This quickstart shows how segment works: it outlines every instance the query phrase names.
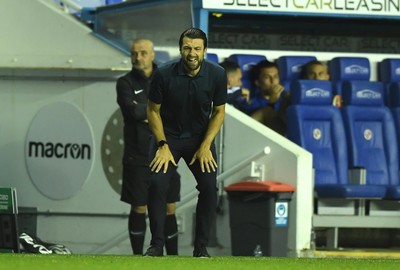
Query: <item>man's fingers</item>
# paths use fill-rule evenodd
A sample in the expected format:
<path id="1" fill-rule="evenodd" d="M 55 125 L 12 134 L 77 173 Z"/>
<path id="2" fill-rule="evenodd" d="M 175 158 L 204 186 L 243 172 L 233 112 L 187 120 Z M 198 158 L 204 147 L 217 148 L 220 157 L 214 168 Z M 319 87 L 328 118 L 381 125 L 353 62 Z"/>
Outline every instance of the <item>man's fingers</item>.
<path id="1" fill-rule="evenodd" d="M 211 173 L 211 171 L 215 172 L 217 167 L 217 164 L 212 155 L 204 154 L 206 155 L 199 154 L 196 152 L 191 161 L 189 164 L 189 165 L 193 165 L 196 160 L 198 159 L 201 171 L 204 173 L 207 172 L 207 173 Z"/>
<path id="2" fill-rule="evenodd" d="M 209 162 L 209 166 L 213 172 L 215 172 L 217 167 L 217 166 L 214 160 L 210 160 Z"/>
<path id="3" fill-rule="evenodd" d="M 217 167 L 218 167 L 215 161 L 216 160 L 213 160 L 209 163 L 211 163 L 211 167 L 213 171 L 214 172 L 215 172 Z"/>
<path id="4" fill-rule="evenodd" d="M 191 162 L 190 161 L 189 165 L 195 164 L 194 163 L 196 159 L 196 156 L 193 156 Z"/>
<path id="5" fill-rule="evenodd" d="M 200 162 L 200 167 L 202 172 L 204 173 L 205 172 L 204 163 L 202 162 Z"/>
<path id="6" fill-rule="evenodd" d="M 205 167 L 207 172 L 210 173 L 210 167 L 208 162 L 205 162 Z"/>
<path id="7" fill-rule="evenodd" d="M 156 165 L 158 166 L 154 166 L 156 167 L 155 172 L 158 173 L 162 168 L 164 164 L 163 162 L 160 162 Z"/>
<path id="8" fill-rule="evenodd" d="M 157 173 L 162 169 L 164 174 L 165 173 L 166 173 L 168 169 L 169 163 L 170 161 L 174 166 L 178 166 L 177 165 L 174 159 L 172 159 L 169 161 L 159 159 L 155 158 L 150 164 L 149 167 L 152 169 L 150 170 Z"/>
<path id="9" fill-rule="evenodd" d="M 153 172 L 156 170 L 160 162 L 158 159 L 159 158 L 154 158 L 151 162 L 149 166 Z"/>
<path id="10" fill-rule="evenodd" d="M 213 160 L 204 161 L 200 162 L 200 164 L 202 172 L 206 172 L 211 173 L 211 171 L 215 172 L 218 166 L 217 165 L 215 161 L 215 160 L 211 159 Z"/>
<path id="11" fill-rule="evenodd" d="M 167 163 L 164 163 L 163 169 L 164 167 L 163 173 L 166 173 L 168 169 L 168 166 L 169 162 L 165 162 Z"/>
<path id="12" fill-rule="evenodd" d="M 176 160 L 172 159 L 171 162 L 173 165 L 177 167 L 178 166 L 175 161 Z"/>
<path id="13" fill-rule="evenodd" d="M 150 167 L 152 172 L 156 171 L 157 167 L 157 166 L 158 165 L 154 164 Z"/>
<path id="14" fill-rule="evenodd" d="M 152 168 L 155 163 L 155 159 L 153 159 L 150 164 L 149 167 Z"/>

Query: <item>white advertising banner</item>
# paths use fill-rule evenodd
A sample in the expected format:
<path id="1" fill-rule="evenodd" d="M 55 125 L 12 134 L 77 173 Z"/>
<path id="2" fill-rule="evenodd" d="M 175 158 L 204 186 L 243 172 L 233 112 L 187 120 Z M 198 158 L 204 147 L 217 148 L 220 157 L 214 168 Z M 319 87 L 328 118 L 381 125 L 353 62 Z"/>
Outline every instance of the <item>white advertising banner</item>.
<path id="1" fill-rule="evenodd" d="M 58 200 L 63 200 L 72 197 L 77 194 L 87 179 L 93 163 L 94 147 L 92 130 L 83 112 L 75 105 L 65 102 L 57 102 L 47 105 L 40 109 L 32 121 L 27 134 L 26 141 L 26 161 L 27 169 L 31 179 L 35 186 L 42 194 L 51 199 Z"/>
<path id="2" fill-rule="evenodd" d="M 333 14 L 348 14 L 367 16 L 376 16 L 380 17 L 389 16 L 400 16 L 400 0 L 203 0 L 203 8 L 208 9 L 251 11 L 267 11 L 274 12 L 297 13 L 320 13 L 332 15 Z"/>

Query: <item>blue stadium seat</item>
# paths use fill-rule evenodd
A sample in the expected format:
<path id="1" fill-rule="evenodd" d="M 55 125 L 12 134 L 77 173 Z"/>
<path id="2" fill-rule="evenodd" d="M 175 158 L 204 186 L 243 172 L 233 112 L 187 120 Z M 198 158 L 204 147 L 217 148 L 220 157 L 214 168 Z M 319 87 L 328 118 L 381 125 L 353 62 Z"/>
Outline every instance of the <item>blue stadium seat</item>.
<path id="1" fill-rule="evenodd" d="M 354 81 L 347 81 L 343 83 L 343 106 L 342 111 L 343 117 L 349 149 L 349 166 L 354 167 L 361 167 L 366 169 L 366 186 L 378 186 L 385 187 L 387 190 L 384 197 L 388 199 L 394 199 L 395 191 L 395 186 L 391 183 L 398 183 L 399 173 L 398 146 L 394 121 L 391 113 L 388 107 L 384 106 L 383 96 L 384 92 L 384 85 L 380 82 Z"/>
<path id="2" fill-rule="evenodd" d="M 280 80 L 281 84 L 285 87 L 285 90 L 289 90 L 290 92 L 290 84 L 292 81 L 301 79 L 301 73 L 303 65 L 311 61 L 314 61 L 318 59 L 314 56 L 280 56 L 276 61 L 277 64 L 279 68 L 279 72 Z"/>
<path id="3" fill-rule="evenodd" d="M 217 54 L 213 53 L 207 53 L 206 55 L 206 59 L 207 59 L 213 62 L 218 64 L 219 63 L 219 59 Z"/>
<path id="4" fill-rule="evenodd" d="M 342 90 L 342 82 L 350 80 L 370 81 L 370 72 L 371 68 L 369 59 L 364 57 L 337 57 L 332 59 L 329 63 L 329 68 L 330 78 L 333 83 L 334 89 L 334 95 L 343 95 Z"/>
<path id="5" fill-rule="evenodd" d="M 267 59 L 266 56 L 262 55 L 239 54 L 233 54 L 228 57 L 229 61 L 230 60 L 237 63 L 240 67 L 242 71 L 242 81 L 243 87 L 247 88 L 251 88 L 250 74 L 251 67 L 255 65 L 259 62 Z"/>
<path id="6" fill-rule="evenodd" d="M 389 92 L 390 92 L 389 88 L 390 88 L 392 83 L 396 84 L 396 83 L 400 82 L 400 59 L 391 59 L 387 58 L 382 61 L 379 65 L 379 80 L 385 83 L 385 104 L 389 106 L 391 101 Z"/>
<path id="7" fill-rule="evenodd" d="M 400 59 L 384 59 L 380 64 L 379 73 L 380 81 L 385 82 L 383 83 L 396 82 L 400 82 Z"/>
<path id="8" fill-rule="evenodd" d="M 397 140 L 398 144 L 398 149 L 399 147 L 398 153 L 400 153 L 400 98 L 400 82 L 395 82 L 390 85 L 389 93 L 390 97 L 390 107 L 393 117 L 395 125 L 396 131 Z M 390 195 L 388 196 L 395 199 L 400 199 L 400 179 L 398 178 L 393 178 L 391 182 L 392 187 L 389 191 Z M 400 159 L 399 157 L 399 161 L 400 163 Z"/>
<path id="9" fill-rule="evenodd" d="M 168 51 L 155 51 L 155 59 L 158 64 L 164 63 L 170 60 L 170 55 Z"/>
<path id="10" fill-rule="evenodd" d="M 314 178 L 315 190 L 318 198 L 344 198 L 348 199 L 367 198 L 382 198 L 385 194 L 385 188 L 382 186 L 377 186 L 371 187 L 364 185 L 350 183 L 348 173 L 348 163 L 347 142 L 344 127 L 340 110 L 336 107 L 331 105 L 332 95 L 332 85 L 330 81 L 305 80 L 298 80 L 291 83 L 291 93 L 292 105 L 288 107 L 286 116 L 287 122 L 287 134 L 288 138 L 313 154 L 313 165 L 315 172 Z"/>

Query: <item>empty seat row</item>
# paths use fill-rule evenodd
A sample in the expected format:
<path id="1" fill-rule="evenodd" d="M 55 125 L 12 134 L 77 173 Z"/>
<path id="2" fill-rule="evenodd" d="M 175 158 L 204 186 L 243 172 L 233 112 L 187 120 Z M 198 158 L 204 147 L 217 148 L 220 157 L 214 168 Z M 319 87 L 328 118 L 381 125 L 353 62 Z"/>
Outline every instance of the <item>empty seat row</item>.
<path id="1" fill-rule="evenodd" d="M 399 148 L 397 144 L 397 137 L 400 126 L 396 126 L 393 116 L 398 117 L 397 110 L 391 110 L 383 104 L 384 86 L 379 82 L 355 81 L 346 81 L 343 85 L 343 95 L 344 107 L 340 109 L 331 105 L 333 87 L 331 81 L 316 81 L 300 80 L 292 83 L 292 105 L 287 108 L 288 138 L 312 153 L 315 172 L 315 190 L 319 198 L 359 198 L 400 200 L 399 161 Z M 366 174 L 365 178 L 353 179 L 349 178 L 349 170 L 359 169 L 364 168 Z"/>

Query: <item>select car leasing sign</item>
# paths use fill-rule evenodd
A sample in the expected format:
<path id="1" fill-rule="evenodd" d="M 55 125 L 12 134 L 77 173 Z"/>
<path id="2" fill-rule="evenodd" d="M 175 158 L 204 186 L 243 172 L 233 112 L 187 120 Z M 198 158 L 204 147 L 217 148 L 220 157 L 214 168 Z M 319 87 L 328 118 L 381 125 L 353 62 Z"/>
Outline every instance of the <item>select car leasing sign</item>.
<path id="1" fill-rule="evenodd" d="M 348 14 L 368 16 L 400 16 L 400 0 L 203 0 L 203 8 L 207 9 L 253 11 L 269 11 L 295 13 L 314 13 L 337 14 Z"/>

